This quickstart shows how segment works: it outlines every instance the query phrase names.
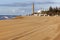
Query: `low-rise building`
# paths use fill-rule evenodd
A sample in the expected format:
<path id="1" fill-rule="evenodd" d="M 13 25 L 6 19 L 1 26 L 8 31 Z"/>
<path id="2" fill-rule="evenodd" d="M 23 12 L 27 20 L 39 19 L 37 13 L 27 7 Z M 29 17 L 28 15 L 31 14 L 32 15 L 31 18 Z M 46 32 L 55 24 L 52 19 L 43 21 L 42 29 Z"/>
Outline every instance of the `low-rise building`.
<path id="1" fill-rule="evenodd" d="M 34 16 L 47 16 L 47 14 L 42 14 L 41 12 L 43 11 L 39 10 L 32 15 Z"/>

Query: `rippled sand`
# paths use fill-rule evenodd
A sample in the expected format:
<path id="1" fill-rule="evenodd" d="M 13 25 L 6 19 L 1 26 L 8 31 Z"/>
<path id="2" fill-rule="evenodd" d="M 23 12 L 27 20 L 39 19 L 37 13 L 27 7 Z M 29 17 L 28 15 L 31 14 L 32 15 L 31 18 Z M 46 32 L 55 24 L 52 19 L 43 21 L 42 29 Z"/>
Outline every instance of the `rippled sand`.
<path id="1" fill-rule="evenodd" d="M 0 23 L 0 40 L 60 40 L 60 17 L 41 17 L 29 16 L 25 16 L 21 18 L 19 18 L 8 20 L 1 20 Z"/>

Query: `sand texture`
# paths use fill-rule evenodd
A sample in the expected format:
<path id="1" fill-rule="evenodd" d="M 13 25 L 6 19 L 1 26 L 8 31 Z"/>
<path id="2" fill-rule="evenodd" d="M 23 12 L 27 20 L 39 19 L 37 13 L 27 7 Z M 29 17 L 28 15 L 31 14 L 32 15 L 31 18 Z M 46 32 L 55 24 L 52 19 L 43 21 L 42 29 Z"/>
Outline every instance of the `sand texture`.
<path id="1" fill-rule="evenodd" d="M 45 17 L 31 16 L 25 16 L 21 18 L 12 19 L 8 20 L 0 20 L 0 40 L 60 40 L 60 17 L 53 17 L 55 16 L 51 17 Z"/>

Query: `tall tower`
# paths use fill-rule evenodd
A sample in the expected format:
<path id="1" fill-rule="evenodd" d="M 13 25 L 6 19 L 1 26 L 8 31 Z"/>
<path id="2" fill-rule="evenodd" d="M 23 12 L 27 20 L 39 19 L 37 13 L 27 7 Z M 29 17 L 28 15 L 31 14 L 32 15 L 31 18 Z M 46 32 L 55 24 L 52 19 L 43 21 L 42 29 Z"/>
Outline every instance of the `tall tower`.
<path id="1" fill-rule="evenodd" d="M 34 16 L 34 2 L 32 5 L 32 13 Z"/>

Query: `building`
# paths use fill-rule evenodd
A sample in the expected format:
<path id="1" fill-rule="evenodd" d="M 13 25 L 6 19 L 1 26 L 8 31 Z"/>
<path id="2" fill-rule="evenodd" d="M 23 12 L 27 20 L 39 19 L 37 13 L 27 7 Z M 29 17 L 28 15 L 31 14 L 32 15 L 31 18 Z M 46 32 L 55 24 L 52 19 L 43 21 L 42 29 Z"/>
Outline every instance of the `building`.
<path id="1" fill-rule="evenodd" d="M 47 16 L 47 14 L 41 14 L 42 10 L 39 10 L 32 15 L 34 16 Z"/>
<path id="2" fill-rule="evenodd" d="M 37 12 L 34 12 L 34 2 L 32 5 L 32 14 L 30 15 L 35 16 L 47 16 L 47 14 L 41 14 L 42 10 L 38 10 Z"/>

